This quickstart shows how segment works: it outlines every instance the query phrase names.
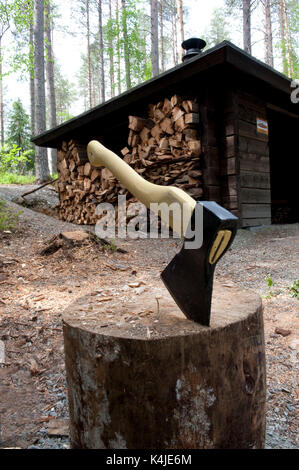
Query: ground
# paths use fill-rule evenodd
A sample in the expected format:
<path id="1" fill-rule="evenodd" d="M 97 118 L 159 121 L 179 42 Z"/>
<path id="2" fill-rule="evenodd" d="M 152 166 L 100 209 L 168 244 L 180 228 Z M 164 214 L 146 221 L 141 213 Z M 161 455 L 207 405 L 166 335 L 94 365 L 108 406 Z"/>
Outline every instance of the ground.
<path id="1" fill-rule="evenodd" d="M 179 240 L 117 240 L 116 243 L 128 252 L 124 253 L 107 250 L 103 251 L 101 246 L 90 240 L 79 246 L 62 248 L 52 255 L 44 256 L 40 254 L 48 241 L 63 230 L 78 230 L 78 226 L 73 226 L 27 208 L 21 208 L 18 227 L 13 231 L 0 234 L 0 394 L 2 398 L 0 404 L 0 447 L 41 448 L 68 448 L 67 425 L 68 414 L 65 376 L 62 327 L 62 311 L 76 299 L 87 294 L 105 296 L 119 296 L 130 288 L 137 299 L 141 290 L 159 281 L 159 274 L 181 245 Z M 296 374 L 298 367 L 296 352 L 298 329 L 298 299 L 291 297 L 289 288 L 298 277 L 299 224 L 265 227 L 254 230 L 240 230 L 231 249 L 217 265 L 216 277 L 252 289 L 263 296 L 267 369 L 267 448 L 297 448 L 295 419 L 298 408 L 298 397 L 296 393 Z M 0 199 L 13 200 L 27 189 L 10 186 L 0 187 Z M 32 200 L 43 200 L 38 206 L 43 206 L 45 198 L 54 198 L 50 205 L 55 205 L 56 195 L 49 189 L 28 197 Z M 265 280 L 269 274 L 274 283 L 271 294 Z M 1 344 L 5 346 L 5 363 L 1 364 Z M 7 202 L 13 211 L 18 211 L 21 207 L 11 202 Z M 288 330 L 282 336 L 279 329 Z M 128 287 L 132 282 L 136 283 L 136 287 Z"/>

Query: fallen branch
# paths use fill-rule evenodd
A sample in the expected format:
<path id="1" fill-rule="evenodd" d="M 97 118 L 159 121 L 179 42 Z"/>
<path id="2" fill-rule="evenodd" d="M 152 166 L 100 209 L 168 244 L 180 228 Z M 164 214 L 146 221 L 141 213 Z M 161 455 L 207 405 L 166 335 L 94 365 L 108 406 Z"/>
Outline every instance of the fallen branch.
<path id="1" fill-rule="evenodd" d="M 48 181 L 49 182 L 44 183 L 36 188 L 32 190 L 26 192 L 21 195 L 22 198 L 24 198 L 24 197 L 37 191 L 48 185 L 52 184 L 59 180 L 59 178 L 56 178 L 56 179 Z"/>

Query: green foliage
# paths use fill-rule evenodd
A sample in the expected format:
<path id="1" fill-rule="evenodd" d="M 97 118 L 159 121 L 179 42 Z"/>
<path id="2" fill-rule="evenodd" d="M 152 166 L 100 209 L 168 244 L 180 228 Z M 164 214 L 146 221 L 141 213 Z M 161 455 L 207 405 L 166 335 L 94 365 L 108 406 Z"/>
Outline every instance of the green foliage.
<path id="1" fill-rule="evenodd" d="M 267 274 L 266 278 L 265 276 L 265 281 L 268 287 L 271 288 L 273 285 L 274 287 L 274 283 L 273 280 L 270 275 L 271 274 Z"/>
<path id="2" fill-rule="evenodd" d="M 9 230 L 15 228 L 18 220 L 18 216 L 23 212 L 21 211 L 20 211 L 16 213 L 12 213 L 10 209 L 7 208 L 4 201 L 0 200 L 0 231 L 4 231 Z"/>
<path id="3" fill-rule="evenodd" d="M 75 85 L 72 83 L 62 75 L 60 67 L 56 61 L 55 66 L 55 88 L 56 98 L 57 120 L 58 125 L 69 119 L 73 117 L 70 113 L 70 108 L 73 103 L 77 98 L 77 93 L 75 89 Z"/>
<path id="4" fill-rule="evenodd" d="M 26 168 L 26 164 L 28 164 L 32 158 L 33 150 L 28 150 L 22 153 L 21 148 L 14 144 L 12 146 L 6 145 L 0 149 L 0 175 L 3 175 L 5 173 L 15 173 L 24 172 Z"/>
<path id="5" fill-rule="evenodd" d="M 293 283 L 293 285 L 288 287 L 288 289 L 290 293 L 291 297 L 293 297 L 299 299 L 299 280 L 295 280 Z"/>
<path id="6" fill-rule="evenodd" d="M 36 179 L 36 177 L 32 175 L 20 175 L 22 174 L 3 172 L 5 173 L 0 173 L 0 184 L 21 184 L 19 185 L 32 184 Z"/>
<path id="7" fill-rule="evenodd" d="M 274 282 L 270 274 L 267 274 L 265 278 L 265 280 L 266 284 L 269 289 L 269 291 L 268 295 L 262 297 L 267 299 L 272 297 L 276 295 L 272 288 L 274 286 Z"/>
<path id="8" fill-rule="evenodd" d="M 20 99 L 16 100 L 18 101 L 13 102 L 11 111 L 8 114 L 7 145 L 17 145 L 20 149 L 20 153 L 30 150 L 31 146 L 30 141 L 31 134 L 30 125 L 30 120 L 28 115 L 26 112 Z"/>
<path id="9" fill-rule="evenodd" d="M 204 38 L 207 43 L 207 47 L 212 47 L 220 43 L 225 40 L 230 40 L 230 36 L 229 25 L 227 17 L 224 12 L 222 8 L 215 8 L 212 14 L 212 18 L 209 27 L 205 33 Z"/>

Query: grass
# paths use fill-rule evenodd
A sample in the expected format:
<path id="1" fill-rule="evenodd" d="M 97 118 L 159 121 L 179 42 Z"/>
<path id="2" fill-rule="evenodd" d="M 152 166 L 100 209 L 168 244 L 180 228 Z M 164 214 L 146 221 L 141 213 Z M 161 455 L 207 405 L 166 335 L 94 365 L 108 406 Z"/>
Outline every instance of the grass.
<path id="1" fill-rule="evenodd" d="M 33 175 L 23 175 L 10 173 L 4 172 L 6 173 L 0 173 L 0 184 L 21 184 L 19 185 L 35 183 L 34 182 L 37 178 Z"/>
<path id="2" fill-rule="evenodd" d="M 11 210 L 6 207 L 4 201 L 0 200 L 0 231 L 6 231 L 15 228 L 18 220 L 18 216 L 23 212 L 21 211 L 20 211 L 16 213 L 12 213 Z"/>

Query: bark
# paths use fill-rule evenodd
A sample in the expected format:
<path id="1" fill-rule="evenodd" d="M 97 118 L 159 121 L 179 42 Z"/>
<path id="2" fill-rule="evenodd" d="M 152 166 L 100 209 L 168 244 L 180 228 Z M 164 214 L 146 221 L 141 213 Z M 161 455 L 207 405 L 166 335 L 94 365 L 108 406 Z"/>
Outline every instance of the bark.
<path id="1" fill-rule="evenodd" d="M 47 58 L 46 65 L 47 87 L 48 100 L 49 102 L 49 123 L 51 129 L 57 126 L 56 109 L 56 97 L 55 86 L 54 63 L 54 59 L 52 43 L 52 30 L 51 13 L 50 2 L 48 1 L 46 5 L 45 15 L 46 25 L 45 23 L 46 45 Z M 57 149 L 50 149 L 49 157 L 50 161 L 49 163 L 51 174 L 57 173 Z"/>
<path id="2" fill-rule="evenodd" d="M 183 13 L 183 9 L 182 0 L 177 0 L 177 10 L 178 20 L 180 32 L 180 38 L 181 44 L 184 40 L 184 32 Z M 181 60 L 184 53 L 184 51 L 181 47 Z"/>
<path id="3" fill-rule="evenodd" d="M 120 56 L 121 56 L 120 51 L 120 32 L 119 13 L 119 2 L 120 1 L 116 0 L 116 15 L 117 35 L 117 43 L 116 47 L 117 51 L 117 78 L 118 90 L 118 94 L 121 94 L 121 68 L 120 70 L 121 65 L 121 61 Z"/>
<path id="4" fill-rule="evenodd" d="M 178 61 L 177 46 L 177 36 L 176 17 L 176 13 L 177 12 L 173 11 L 172 18 L 172 43 L 173 61 L 174 65 L 177 65 Z"/>
<path id="5" fill-rule="evenodd" d="M 3 87 L 2 72 L 3 74 L 2 65 L 2 59 L 3 61 L 2 52 L 2 39 L 0 36 L 0 126 L 1 132 L 0 130 L 1 136 L 1 146 L 4 146 L 4 111 L 3 92 Z"/>
<path id="6" fill-rule="evenodd" d="M 110 33 L 109 47 L 109 51 L 110 71 L 110 80 L 111 96 L 112 98 L 115 94 L 114 73 L 114 65 L 113 46 L 113 41 L 112 36 Z M 112 21 L 112 5 L 111 0 L 109 0 L 109 17 L 111 23 Z"/>
<path id="7" fill-rule="evenodd" d="M 73 303 L 63 314 L 63 326 L 70 415 L 70 448 L 99 449 L 207 449 L 256 449 L 264 447 L 265 431 L 266 372 L 263 315 L 261 299 L 253 292 L 234 286 L 229 287 L 216 283 L 213 304 L 213 324 L 208 328 L 186 319 L 166 290 L 159 290 L 160 299 L 158 311 L 154 288 L 140 295 L 137 300 L 123 301 L 120 308 L 108 298 L 102 304 L 94 297 L 86 296 Z M 137 316 L 141 309 L 147 313 L 146 319 L 138 317 L 138 328 L 132 328 L 129 322 L 116 323 L 126 316 Z"/>
<path id="8" fill-rule="evenodd" d="M 122 24 L 124 43 L 124 49 L 125 69 L 126 83 L 127 89 L 131 88 L 131 83 L 130 64 L 130 57 L 129 53 L 128 34 L 127 26 L 126 9 L 126 4 L 125 0 L 121 0 L 122 10 Z"/>
<path id="9" fill-rule="evenodd" d="M 265 12 L 265 62 L 269 65 L 273 67 L 274 63 L 273 62 L 273 44 L 272 31 L 271 10 L 271 1 L 269 0 L 265 0 L 265 6 L 264 4 Z"/>
<path id="10" fill-rule="evenodd" d="M 164 47 L 163 28 L 163 0 L 160 0 L 160 35 L 161 53 L 161 69 L 163 73 L 165 70 L 165 54 Z"/>
<path id="11" fill-rule="evenodd" d="M 2 41 L 4 34 L 8 31 L 9 27 L 9 19 L 7 11 L 6 12 L 7 17 L 6 20 L 3 16 L 2 23 L 1 25 L 0 23 L 0 138 L 1 146 L 5 145 L 4 144 L 5 131 L 4 122 L 4 106 L 3 85 L 3 81 L 2 77 L 3 71 L 2 60 L 3 62 L 2 47 Z"/>
<path id="12" fill-rule="evenodd" d="M 243 46 L 244 50 L 250 54 L 251 54 L 251 0 L 243 0 Z"/>
<path id="13" fill-rule="evenodd" d="M 90 40 L 90 7 L 89 0 L 86 0 L 86 27 L 87 43 L 87 47 L 88 67 L 88 87 L 89 105 L 90 109 L 92 106 L 92 80 L 91 65 L 91 61 Z"/>
<path id="14" fill-rule="evenodd" d="M 44 0 L 35 0 L 34 5 L 34 79 L 35 101 L 35 134 L 39 134 L 45 131 L 46 127 L 46 121 L 45 116 L 46 112 L 45 93 L 45 81 L 44 58 Z M 49 177 L 49 171 L 47 155 L 47 149 L 36 146 L 35 152 L 36 174 L 37 180 L 42 182 L 47 180 Z"/>
<path id="15" fill-rule="evenodd" d="M 31 21 L 29 28 L 29 45 L 30 67 L 30 72 L 29 70 L 30 75 L 29 79 L 30 89 L 30 103 L 31 125 L 31 131 L 32 137 L 35 133 L 35 99 L 34 78 L 34 67 L 33 63 L 32 63 L 34 59 L 32 56 L 32 54 L 34 50 L 34 43 L 33 24 Z"/>
<path id="16" fill-rule="evenodd" d="M 291 77 L 293 73 L 293 67 L 291 55 L 291 45 L 289 29 L 288 17 L 287 12 L 287 8 L 286 1 L 282 0 L 283 14 L 284 27 L 285 35 L 285 45 L 287 64 L 287 73 L 289 77 Z"/>
<path id="17" fill-rule="evenodd" d="M 151 0 L 151 47 L 152 69 L 152 75 L 153 77 L 158 75 L 159 73 L 159 57 L 158 34 L 158 9 L 157 0 Z"/>
<path id="18" fill-rule="evenodd" d="M 282 47 L 283 70 L 283 73 L 287 75 L 289 70 L 289 63 L 287 53 L 286 30 L 285 32 L 285 14 L 284 1 L 280 0 L 278 4 L 279 12 L 280 32 Z"/>
<path id="19" fill-rule="evenodd" d="M 98 7 L 99 29 L 99 41 L 100 53 L 99 57 L 100 65 L 100 81 L 101 97 L 101 101 L 104 102 L 105 100 L 105 82 L 104 61 L 104 48 L 103 35 L 102 14 L 102 0 L 98 0 Z"/>

